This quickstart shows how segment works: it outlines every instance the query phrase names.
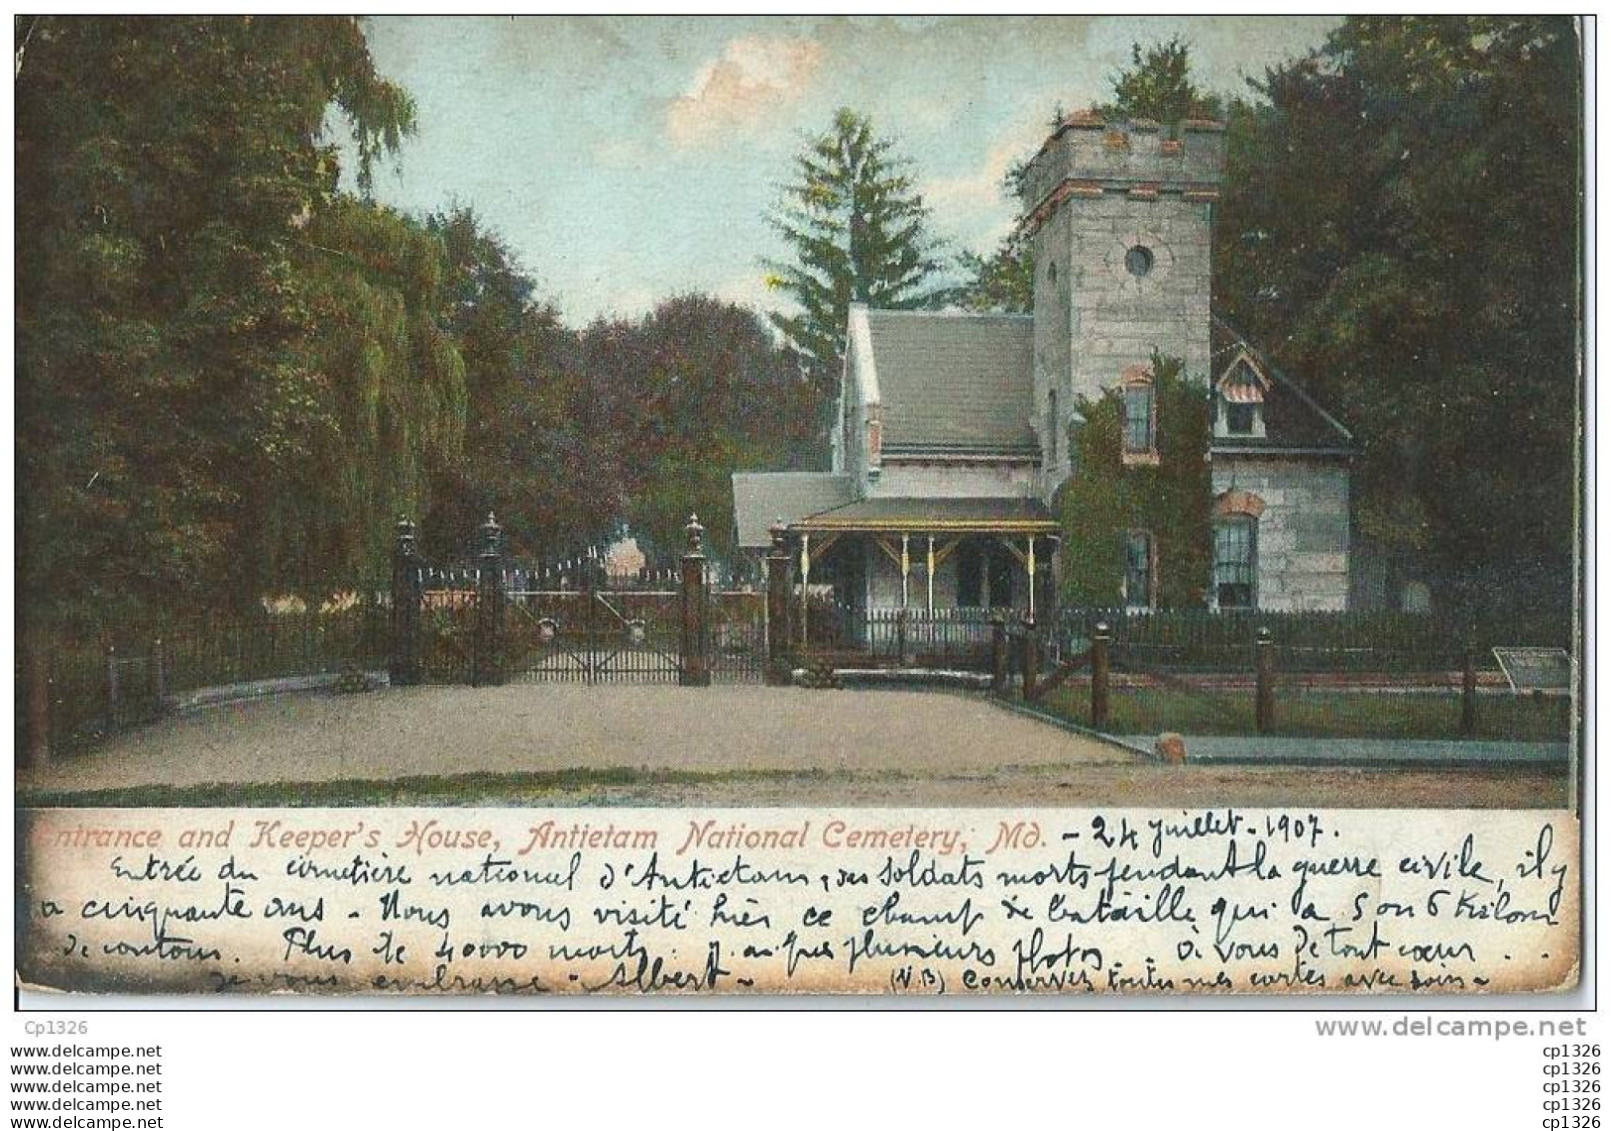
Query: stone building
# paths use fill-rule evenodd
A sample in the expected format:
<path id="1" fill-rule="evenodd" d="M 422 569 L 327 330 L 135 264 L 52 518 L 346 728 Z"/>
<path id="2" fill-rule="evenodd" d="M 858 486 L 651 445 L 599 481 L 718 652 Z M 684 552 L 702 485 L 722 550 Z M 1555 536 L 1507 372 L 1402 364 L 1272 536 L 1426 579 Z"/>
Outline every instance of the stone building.
<path id="1" fill-rule="evenodd" d="M 1117 390 L 1124 408 L 1123 463 L 1131 467 L 1157 463 L 1161 429 L 1150 366 L 1154 353 L 1182 359 L 1186 375 L 1205 380 L 1213 403 L 1211 437 L 1203 437 L 1211 466 L 1212 576 L 1203 580 L 1209 606 L 1340 610 L 1349 599 L 1351 434 L 1213 311 L 1212 215 L 1223 175 L 1226 137 L 1219 122 L 1188 121 L 1172 132 L 1148 122 L 1109 123 L 1090 113 L 1070 116 L 1049 137 L 1026 170 L 1022 224 L 1036 263 L 1032 315 L 897 312 L 851 307 L 831 472 L 734 475 L 739 546 L 759 552 L 781 520 L 808 585 L 830 586 L 848 608 L 919 607 L 1044 608 L 1053 600 L 1060 529 L 1050 504 L 1081 458 L 1070 439 L 1078 404 Z M 1131 607 L 1151 606 L 1160 531 L 1126 532 L 1121 592 Z"/>

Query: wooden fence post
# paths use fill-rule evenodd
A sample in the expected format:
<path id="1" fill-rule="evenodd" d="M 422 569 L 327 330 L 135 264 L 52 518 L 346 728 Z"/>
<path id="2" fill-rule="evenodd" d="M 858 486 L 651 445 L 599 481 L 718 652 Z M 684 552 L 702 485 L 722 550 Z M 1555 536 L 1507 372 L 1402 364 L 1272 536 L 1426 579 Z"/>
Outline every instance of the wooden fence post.
<path id="1" fill-rule="evenodd" d="M 109 730 L 115 730 L 118 723 L 118 711 L 121 697 L 120 680 L 116 646 L 109 643 L 106 651 L 107 673 L 107 722 Z"/>
<path id="2" fill-rule="evenodd" d="M 1092 680 L 1091 685 L 1091 712 L 1092 728 L 1102 730 L 1108 725 L 1110 710 L 1110 671 L 1109 648 L 1111 637 L 1111 627 L 1106 621 L 1100 621 L 1095 626 L 1091 647 Z"/>
<path id="3" fill-rule="evenodd" d="M 1261 734 L 1270 732 L 1274 725 L 1274 697 L 1272 664 L 1273 642 L 1270 630 L 1265 626 L 1257 629 L 1255 649 L 1256 687 L 1255 712 L 1256 731 Z"/>
<path id="4" fill-rule="evenodd" d="M 1004 694 L 1007 690 L 1009 681 L 1007 636 L 1005 620 L 1000 615 L 992 617 L 992 690 L 997 694 Z"/>
<path id="5" fill-rule="evenodd" d="M 1038 682 L 1039 646 L 1035 623 L 1032 619 L 1025 619 L 1022 646 L 1023 695 L 1025 702 L 1033 700 Z"/>
<path id="6" fill-rule="evenodd" d="M 681 608 L 682 616 L 680 682 L 683 686 L 708 686 L 711 682 L 707 651 L 707 628 L 708 596 L 703 539 L 704 528 L 692 513 L 686 527 L 687 547 L 681 559 Z"/>
<path id="7" fill-rule="evenodd" d="M 168 699 L 167 688 L 167 675 L 163 642 L 160 636 L 153 641 L 151 662 L 152 668 L 152 683 L 157 713 L 165 713 Z"/>
<path id="8" fill-rule="evenodd" d="M 396 524 L 391 583 L 391 615 L 389 653 L 389 673 L 391 686 L 404 686 L 420 684 L 422 677 L 419 650 L 421 580 L 415 526 L 406 516 L 400 516 Z"/>
<path id="9" fill-rule="evenodd" d="M 789 656 L 792 560 L 787 547 L 787 531 L 781 519 L 770 528 L 771 545 L 767 558 L 767 593 L 766 618 L 767 662 L 765 678 L 767 684 L 775 686 L 788 685 L 791 676 Z"/>
<path id="10" fill-rule="evenodd" d="M 1468 646 L 1463 652 L 1461 723 L 1461 735 L 1470 738 L 1477 732 L 1477 682 L 1474 651 Z"/>
<path id="11" fill-rule="evenodd" d="M 478 559 L 476 618 L 472 671 L 472 683 L 476 686 L 495 686 L 503 683 L 502 643 L 501 638 L 504 598 L 501 547 L 501 528 L 490 511 L 481 527 L 482 549 Z"/>
<path id="12" fill-rule="evenodd" d="M 53 690 L 51 675 L 51 656 L 44 643 L 44 633 L 30 633 L 24 639 L 24 656 L 27 708 L 26 764 L 35 767 L 43 767 L 49 763 L 51 756 L 51 726 Z"/>

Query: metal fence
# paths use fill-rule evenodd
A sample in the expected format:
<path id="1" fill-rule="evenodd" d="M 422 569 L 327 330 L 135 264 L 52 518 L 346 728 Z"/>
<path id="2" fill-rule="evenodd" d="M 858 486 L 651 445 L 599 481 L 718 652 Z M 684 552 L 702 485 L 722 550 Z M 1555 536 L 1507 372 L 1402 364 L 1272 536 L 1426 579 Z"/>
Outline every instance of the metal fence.
<path id="1" fill-rule="evenodd" d="M 1268 629 L 1273 639 L 1271 664 L 1280 673 L 1423 673 L 1460 671 L 1469 652 L 1484 666 L 1492 666 L 1491 649 L 1497 646 L 1570 647 L 1571 625 L 1534 617 L 1487 614 L 1479 618 L 1432 614 L 1338 611 L 1281 612 L 1262 610 L 1140 610 L 1120 608 L 1066 608 L 1058 611 L 1044 628 L 1050 660 L 1086 650 L 1099 622 L 1109 626 L 1114 667 L 1119 670 L 1167 672 L 1230 672 L 1251 670 L 1258 630 Z"/>
<path id="2" fill-rule="evenodd" d="M 106 734 L 156 719 L 189 694 L 204 688 L 293 677 L 340 673 L 352 666 L 364 670 L 384 669 L 387 663 L 389 610 L 379 594 L 336 609 L 224 615 L 82 625 L 52 632 L 44 637 L 49 742 L 53 751 L 71 752 Z M 19 722 L 28 713 L 19 709 Z"/>

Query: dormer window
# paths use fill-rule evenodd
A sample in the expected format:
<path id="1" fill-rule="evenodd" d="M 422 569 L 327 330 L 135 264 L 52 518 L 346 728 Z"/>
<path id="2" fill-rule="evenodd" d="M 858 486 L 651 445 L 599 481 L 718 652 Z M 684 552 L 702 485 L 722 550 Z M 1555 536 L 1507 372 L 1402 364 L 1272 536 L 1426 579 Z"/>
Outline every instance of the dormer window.
<path id="1" fill-rule="evenodd" d="M 1215 435 L 1224 438 L 1263 438 L 1265 434 L 1263 411 L 1266 393 L 1270 386 L 1269 378 L 1244 350 L 1216 382 Z"/>

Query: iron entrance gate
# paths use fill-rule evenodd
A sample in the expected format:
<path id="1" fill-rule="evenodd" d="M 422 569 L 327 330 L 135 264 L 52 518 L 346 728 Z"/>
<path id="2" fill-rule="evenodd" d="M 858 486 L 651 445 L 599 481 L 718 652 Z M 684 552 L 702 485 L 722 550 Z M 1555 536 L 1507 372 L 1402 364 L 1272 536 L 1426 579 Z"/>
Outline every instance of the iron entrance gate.
<path id="1" fill-rule="evenodd" d="M 697 519 L 689 523 L 689 551 L 682 557 L 678 588 L 650 588 L 633 579 L 604 579 L 587 569 L 576 586 L 573 576 L 505 568 L 498 545 L 499 528 L 490 517 L 482 529 L 486 547 L 473 567 L 437 569 L 418 561 L 412 525 L 401 521 L 393 577 L 393 682 L 403 684 L 425 681 L 495 684 L 511 679 L 528 681 L 683 683 L 760 681 L 767 675 L 767 601 L 764 594 L 713 590 Z"/>
<path id="2" fill-rule="evenodd" d="M 505 673 L 511 679 L 538 681 L 676 683 L 684 669 L 680 653 L 681 605 L 679 593 L 660 591 L 562 591 L 516 590 L 509 592 L 504 621 Z"/>

